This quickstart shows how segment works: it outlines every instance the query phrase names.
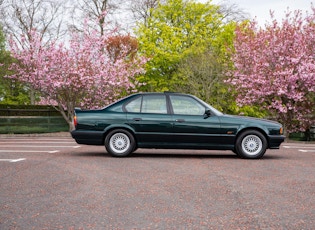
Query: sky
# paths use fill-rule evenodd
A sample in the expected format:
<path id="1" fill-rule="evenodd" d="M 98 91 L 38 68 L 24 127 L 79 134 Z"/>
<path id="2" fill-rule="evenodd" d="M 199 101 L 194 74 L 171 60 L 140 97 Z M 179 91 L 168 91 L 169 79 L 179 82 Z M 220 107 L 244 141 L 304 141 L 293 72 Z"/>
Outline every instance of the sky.
<path id="1" fill-rule="evenodd" d="M 315 4 L 315 0 L 212 0 L 211 2 L 214 4 L 224 4 L 226 3 L 231 4 L 235 4 L 241 9 L 245 12 L 249 14 L 252 19 L 256 17 L 258 24 L 262 26 L 266 24 L 266 22 L 271 22 L 270 14 L 270 10 L 274 11 L 274 15 L 277 20 L 280 21 L 285 17 L 285 12 L 287 12 L 287 8 L 292 11 L 296 10 L 300 10 L 304 13 L 307 11 L 311 12 L 311 3 Z"/>

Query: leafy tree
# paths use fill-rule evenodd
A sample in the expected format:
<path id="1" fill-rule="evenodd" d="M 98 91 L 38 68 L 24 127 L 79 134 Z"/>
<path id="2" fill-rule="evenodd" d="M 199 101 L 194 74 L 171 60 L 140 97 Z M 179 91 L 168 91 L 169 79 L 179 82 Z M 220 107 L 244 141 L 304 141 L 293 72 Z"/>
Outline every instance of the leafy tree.
<path id="1" fill-rule="evenodd" d="M 221 33 L 214 39 L 208 47 L 204 47 L 205 51 L 195 52 L 188 55 L 181 60 L 177 66 L 178 68 L 175 74 L 174 73 L 176 83 L 177 83 L 175 87 L 176 91 L 191 93 L 203 99 L 224 112 L 234 112 L 234 106 L 233 106 L 235 99 L 229 91 L 227 84 L 223 81 L 227 78 L 225 74 L 233 65 L 230 58 L 230 54 L 229 50 L 232 49 L 233 43 L 233 36 L 235 28 L 235 23 L 232 22 L 227 24 L 222 25 Z"/>
<path id="2" fill-rule="evenodd" d="M 147 70 L 146 75 L 139 79 L 148 83 L 141 89 L 149 91 L 160 91 L 167 90 L 184 92 L 194 94 L 215 106 L 225 112 L 240 113 L 261 116 L 261 113 L 253 113 L 253 109 L 238 108 L 235 102 L 235 98 L 224 81 L 226 77 L 225 73 L 233 67 L 230 54 L 233 49 L 234 33 L 236 24 L 234 20 L 241 20 L 242 11 L 235 11 L 236 7 L 219 6 L 208 3 L 199 3 L 194 1 L 180 0 L 169 0 L 151 9 L 145 20 L 139 27 L 137 31 L 140 42 L 140 50 L 151 58 L 147 65 Z"/>
<path id="3" fill-rule="evenodd" d="M 87 30 L 81 35 L 77 33 L 73 35 L 68 45 L 54 43 L 52 42 L 44 46 L 40 37 L 35 31 L 32 31 L 32 39 L 29 48 L 21 50 L 19 45 L 12 41 L 11 42 L 12 55 L 19 61 L 10 67 L 17 72 L 10 77 L 29 84 L 41 93 L 43 104 L 55 104 L 58 109 L 69 124 L 70 129 L 73 129 L 72 119 L 75 106 L 81 106 L 87 108 L 92 108 L 101 107 L 120 97 L 122 92 L 131 92 L 135 91 L 135 84 L 131 81 L 135 76 L 143 71 L 142 65 L 147 61 L 143 58 L 135 58 L 131 59 L 127 58 L 122 48 L 120 56 L 117 56 L 115 61 L 112 61 L 110 55 L 105 49 L 107 42 L 112 34 L 107 34 L 102 36 L 96 31 L 91 31 Z"/>
<path id="4" fill-rule="evenodd" d="M 63 18 L 65 9 L 64 4 L 67 0 L 6 0 L 0 6 L 0 15 L 2 19 L 4 30 L 15 42 L 21 46 L 29 46 L 32 39 L 30 31 L 36 28 L 42 39 L 47 41 L 56 39 L 64 33 L 63 22 Z M 31 104 L 35 104 L 37 97 L 36 93 L 30 85 L 24 85 L 19 89 L 28 90 L 30 98 Z M 19 83 L 13 81 L 13 86 L 20 85 Z M 21 40 L 22 36 L 24 40 Z"/>
<path id="5" fill-rule="evenodd" d="M 235 87 L 238 92 L 237 102 L 241 105 L 258 105 L 262 108 L 270 110 L 275 117 L 285 125 L 287 132 L 291 133 L 295 131 L 304 130 L 313 122 L 310 116 L 315 108 L 315 61 L 314 57 L 315 51 L 315 29 L 314 25 L 315 15 L 315 9 L 313 8 L 312 13 L 307 16 L 303 17 L 301 11 L 291 12 L 288 13 L 280 24 L 274 19 L 271 24 L 266 24 L 264 28 L 258 28 L 255 20 L 249 23 L 241 26 L 236 30 L 235 47 L 235 54 L 233 58 L 235 65 L 235 69 L 229 81 Z"/>
<path id="6" fill-rule="evenodd" d="M 212 50 L 207 50 L 206 52 L 196 55 L 191 55 L 181 61 L 178 66 L 177 76 L 180 83 L 174 87 L 175 91 L 190 93 L 199 97 L 206 101 L 216 108 L 230 114 L 236 114 L 255 117 L 264 117 L 268 114 L 265 111 L 258 107 L 252 106 L 243 106 L 241 107 L 237 106 L 235 99 L 237 94 L 235 91 L 230 89 L 229 85 L 223 81 L 227 79 L 225 73 L 231 69 L 227 64 L 229 62 L 222 62 L 222 57 L 220 60 L 220 54 L 216 53 Z"/>
<path id="7" fill-rule="evenodd" d="M 5 35 L 4 35 L 2 26 L 0 24 L 0 50 L 3 51 L 5 50 L 5 42 L 6 38 L 5 40 Z"/>
<path id="8" fill-rule="evenodd" d="M 9 70 L 9 66 L 15 61 L 13 57 L 12 58 L 10 52 L 6 50 L 5 45 L 5 41 L 6 41 L 1 25 L 0 27 L 0 104 L 30 104 L 28 88 L 23 86 L 17 81 L 13 79 L 8 79 L 4 77 L 4 76 L 12 74 L 12 71 Z"/>
<path id="9" fill-rule="evenodd" d="M 174 74 L 177 70 L 177 64 L 182 60 L 189 55 L 201 53 L 209 47 L 219 45 L 218 38 L 224 29 L 222 20 L 222 16 L 218 11 L 219 7 L 208 3 L 202 3 L 186 0 L 169 0 L 164 4 L 160 4 L 154 8 L 145 23 L 140 24 L 136 31 L 139 41 L 139 47 L 141 52 L 151 58 L 147 65 L 147 74 L 138 80 L 148 83 L 143 90 L 155 91 L 172 90 L 178 83 L 174 78 Z"/>
<path id="10" fill-rule="evenodd" d="M 224 66 L 220 62 L 213 50 L 209 50 L 200 54 L 193 54 L 182 60 L 178 65 L 178 69 L 176 75 L 179 83 L 174 87 L 176 91 L 191 93 L 208 102 L 212 105 L 218 109 L 223 109 L 225 100 L 224 98 L 225 92 L 221 92 L 227 89 L 222 85 L 223 71 Z"/>
<path id="11" fill-rule="evenodd" d="M 106 49 L 112 61 L 114 61 L 114 62 L 123 55 L 127 55 L 130 59 L 132 59 L 137 56 L 136 55 L 138 50 L 138 43 L 137 39 L 129 35 L 115 35 L 117 36 L 112 36 L 108 38 L 107 42 Z"/>

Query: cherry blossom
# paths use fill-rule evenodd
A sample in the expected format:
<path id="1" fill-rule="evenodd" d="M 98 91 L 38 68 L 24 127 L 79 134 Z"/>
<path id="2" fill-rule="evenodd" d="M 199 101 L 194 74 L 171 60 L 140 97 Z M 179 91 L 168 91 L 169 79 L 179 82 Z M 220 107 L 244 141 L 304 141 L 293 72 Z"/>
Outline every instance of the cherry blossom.
<path id="1" fill-rule="evenodd" d="M 11 52 L 18 62 L 12 65 L 11 69 L 15 70 L 15 74 L 7 77 L 16 79 L 28 85 L 41 94 L 42 98 L 41 103 L 47 103 L 55 105 L 69 124 L 71 130 L 73 127 L 74 107 L 95 108 L 99 108 L 109 104 L 124 94 L 128 94 L 136 91 L 137 82 L 135 76 L 144 72 L 144 66 L 147 60 L 142 57 L 137 57 L 129 58 L 122 49 L 121 55 L 113 62 L 105 47 L 109 37 L 113 36 L 113 32 L 101 36 L 95 31 L 86 30 L 83 34 L 74 33 L 67 44 L 52 42 L 43 44 L 38 33 L 34 30 L 30 32 L 32 39 L 24 45 L 16 44 L 13 40 L 10 42 Z"/>
<path id="2" fill-rule="evenodd" d="M 255 21 L 250 22 L 237 28 L 235 40 L 235 53 L 233 58 L 235 65 L 235 70 L 231 73 L 231 77 L 227 82 L 233 85 L 239 93 L 237 99 L 238 105 L 259 105 L 263 108 L 272 112 L 272 115 L 285 125 L 287 132 L 301 131 L 306 129 L 314 122 L 311 118 L 311 114 L 314 113 L 315 105 L 315 40 L 315 9 L 312 7 L 312 12 L 303 18 L 302 11 L 289 12 L 280 24 L 274 18 L 271 24 L 266 24 L 264 28 L 259 27 Z"/>

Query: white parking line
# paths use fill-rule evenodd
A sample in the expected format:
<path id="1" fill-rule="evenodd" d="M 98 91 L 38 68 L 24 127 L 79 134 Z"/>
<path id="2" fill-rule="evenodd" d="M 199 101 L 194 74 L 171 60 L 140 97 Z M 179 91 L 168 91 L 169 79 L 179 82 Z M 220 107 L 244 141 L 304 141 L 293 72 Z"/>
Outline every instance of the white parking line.
<path id="1" fill-rule="evenodd" d="M 41 144 L 46 143 L 52 143 L 50 144 L 57 143 L 55 144 L 64 143 L 70 143 L 74 144 L 76 142 L 71 141 L 65 142 L 66 141 L 61 142 L 57 142 L 45 141 L 38 141 L 34 142 L 32 140 L 31 143 Z M 29 144 L 30 142 L 31 141 L 7 141 L 5 142 L 0 142 L 0 144 L 15 143 Z"/>
<path id="2" fill-rule="evenodd" d="M 288 149 L 295 149 L 301 152 L 306 152 L 304 153 L 311 152 L 315 152 L 315 145 L 311 144 L 304 145 L 302 144 L 298 145 L 294 144 L 290 145 L 284 145 L 281 147 Z"/>
<path id="3" fill-rule="evenodd" d="M 309 150 L 299 149 L 300 152 L 315 152 L 315 150 Z"/>
<path id="4" fill-rule="evenodd" d="M 45 147 L 50 148 L 79 148 L 82 146 L 45 146 L 47 145 L 43 146 L 37 146 L 21 145 L 1 145 L 1 147 L 12 148 L 19 147 L 34 148 L 41 148 Z"/>
<path id="5" fill-rule="evenodd" d="M 22 141 L 28 140 L 32 140 L 30 141 L 37 140 L 52 141 L 56 141 L 69 140 L 67 141 L 73 140 L 73 142 L 75 142 L 74 139 L 70 138 L 34 138 L 36 137 L 32 138 L 25 138 L 19 137 L 21 138 L 4 138 L 2 139 L 15 141 L 24 140 Z"/>
<path id="6" fill-rule="evenodd" d="M 25 150 L 0 150 L 0 152 L 5 153 L 56 153 L 60 151 L 58 150 L 42 151 L 37 151 Z"/>
<path id="7" fill-rule="evenodd" d="M 302 146 L 304 147 L 300 146 L 283 146 L 281 147 L 288 148 L 297 148 L 301 149 L 308 148 L 312 149 L 313 148 L 314 150 L 315 146 Z"/>
<path id="8" fill-rule="evenodd" d="M 20 158 L 16 159 L 0 159 L 0 161 L 13 163 L 26 160 L 26 158 Z"/>

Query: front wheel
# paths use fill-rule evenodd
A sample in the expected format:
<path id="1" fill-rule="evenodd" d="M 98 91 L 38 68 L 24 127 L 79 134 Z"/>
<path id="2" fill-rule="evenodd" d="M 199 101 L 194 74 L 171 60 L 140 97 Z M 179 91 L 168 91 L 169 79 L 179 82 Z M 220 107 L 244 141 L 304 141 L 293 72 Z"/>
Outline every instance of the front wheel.
<path id="1" fill-rule="evenodd" d="M 133 152 L 135 148 L 135 140 L 132 134 L 129 132 L 125 130 L 121 129 L 116 129 L 118 130 L 113 130 L 109 132 L 105 139 L 105 147 L 108 153 L 113 156 L 118 157 L 123 157 L 127 156 Z"/>
<path id="2" fill-rule="evenodd" d="M 237 138 L 235 149 L 237 153 L 237 155 L 243 158 L 250 159 L 258 159 L 262 157 L 265 153 L 267 148 L 267 141 L 265 137 L 261 132 L 254 130 L 248 130 L 244 132 Z"/>

